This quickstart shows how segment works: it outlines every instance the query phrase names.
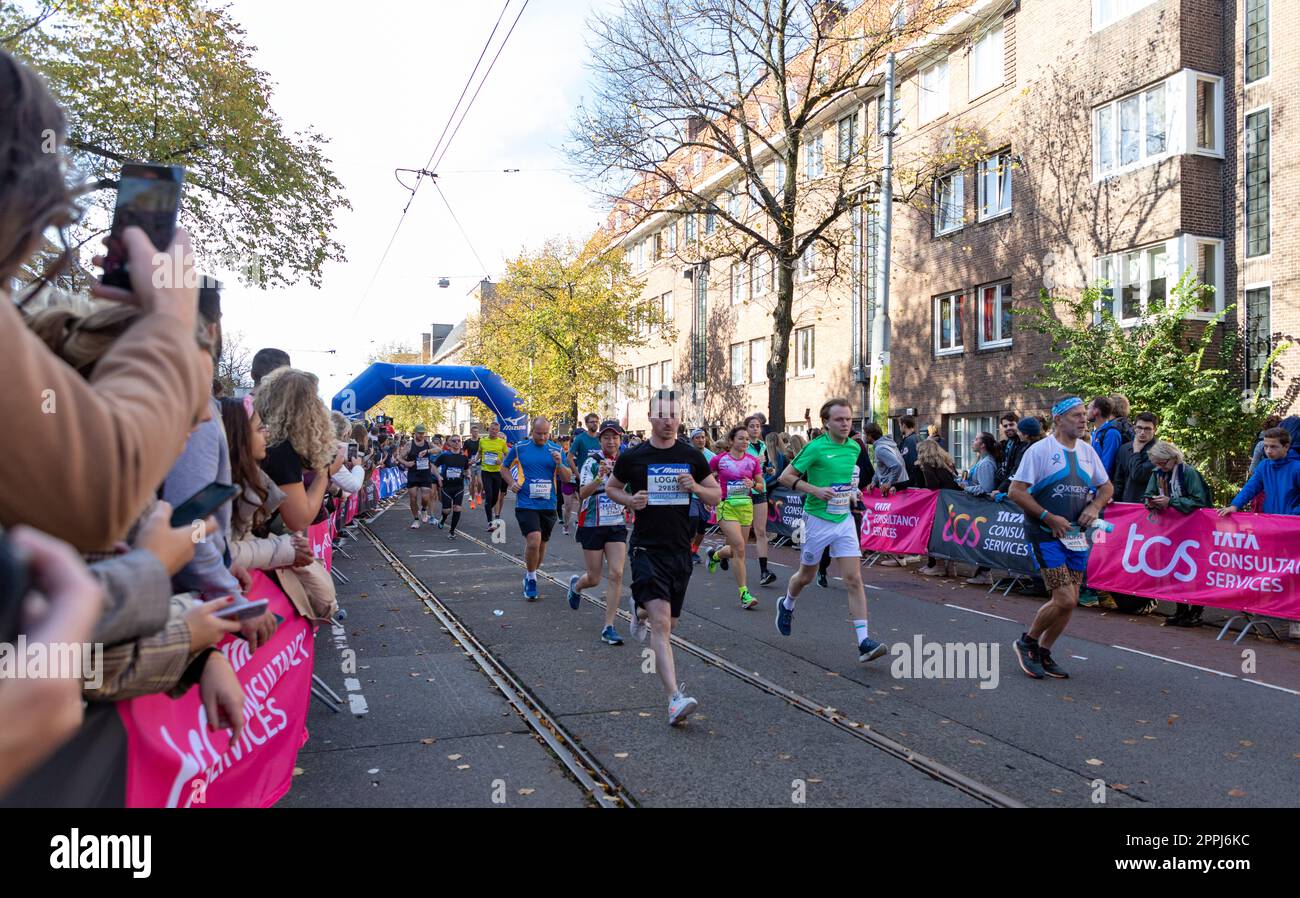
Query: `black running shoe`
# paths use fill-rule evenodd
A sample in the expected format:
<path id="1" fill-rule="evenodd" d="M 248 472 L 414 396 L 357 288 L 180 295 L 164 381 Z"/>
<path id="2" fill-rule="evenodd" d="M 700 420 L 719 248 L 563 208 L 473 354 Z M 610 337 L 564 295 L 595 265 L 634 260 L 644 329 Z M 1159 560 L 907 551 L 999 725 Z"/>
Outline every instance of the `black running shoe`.
<path id="1" fill-rule="evenodd" d="M 764 570 L 761 574 L 759 580 L 760 585 L 765 586 L 769 585 L 775 582 L 777 578 L 775 574 L 769 570 Z"/>
<path id="2" fill-rule="evenodd" d="M 822 571 L 819 571 L 816 581 L 818 586 L 822 588 L 829 588 L 828 578 L 826 572 Z"/>
<path id="3" fill-rule="evenodd" d="M 1045 673 L 1039 659 L 1039 647 L 1036 641 L 1029 641 L 1027 635 L 1022 634 L 1021 638 L 1014 641 L 1013 646 L 1019 665 L 1024 673 L 1031 678 L 1040 679 L 1044 678 Z"/>
<path id="4" fill-rule="evenodd" d="M 1069 674 L 1054 661 L 1049 650 L 1040 646 L 1038 649 L 1038 657 L 1042 671 L 1048 676 L 1055 678 L 1064 679 L 1069 678 Z"/>

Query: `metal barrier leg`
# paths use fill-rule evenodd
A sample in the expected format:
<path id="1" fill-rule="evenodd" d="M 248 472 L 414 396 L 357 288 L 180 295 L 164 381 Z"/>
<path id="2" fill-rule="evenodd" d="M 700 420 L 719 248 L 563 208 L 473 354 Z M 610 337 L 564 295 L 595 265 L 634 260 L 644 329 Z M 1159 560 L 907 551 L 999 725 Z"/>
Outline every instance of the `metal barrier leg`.
<path id="1" fill-rule="evenodd" d="M 335 713 L 341 713 L 342 709 L 339 705 L 329 698 L 313 685 L 311 691 L 312 695 L 319 700 Z"/>
<path id="2" fill-rule="evenodd" d="M 1225 622 L 1220 632 L 1216 638 L 1216 641 L 1222 640 L 1230 631 L 1231 626 L 1235 621 L 1244 619 L 1248 621 L 1249 619 L 1249 615 L 1233 615 Z"/>
<path id="3" fill-rule="evenodd" d="M 341 704 L 344 700 L 321 678 L 317 675 L 313 674 L 312 679 L 313 683 L 332 698 L 335 701 Z"/>

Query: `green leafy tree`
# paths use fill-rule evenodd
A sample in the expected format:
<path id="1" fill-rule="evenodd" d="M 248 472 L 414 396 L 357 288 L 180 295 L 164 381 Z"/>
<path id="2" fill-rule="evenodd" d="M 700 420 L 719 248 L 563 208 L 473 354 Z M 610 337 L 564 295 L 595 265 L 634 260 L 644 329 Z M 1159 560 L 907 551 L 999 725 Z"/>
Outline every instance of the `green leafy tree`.
<path id="1" fill-rule="evenodd" d="M 68 148 L 74 168 L 101 188 L 114 187 L 121 164 L 131 161 L 183 165 L 187 173 L 181 222 L 192 234 L 199 259 L 241 273 L 246 283 L 283 287 L 304 278 L 319 287 L 325 263 L 345 261 L 343 246 L 332 236 L 339 212 L 351 208 L 324 152 L 327 140 L 313 130 L 290 133 L 273 110 L 270 77 L 252 64 L 253 48 L 226 9 L 198 0 L 66 0 L 0 4 L 0 44 L 42 72 L 69 119 Z M 116 194 L 100 188 L 88 196 L 92 211 L 72 238 L 83 247 L 107 229 Z"/>
<path id="2" fill-rule="evenodd" d="M 496 297 L 467 328 L 466 355 L 471 364 L 489 366 L 523 396 L 529 415 L 543 414 L 572 423 L 578 419 L 579 408 L 605 403 L 621 367 L 612 355 L 611 346 L 631 348 L 674 340 L 674 330 L 659 307 L 641 300 L 642 282 L 632 277 L 620 251 L 610 251 L 605 236 L 598 236 L 583 247 L 569 241 L 551 240 L 535 253 L 525 252 L 509 263 Z"/>
<path id="3" fill-rule="evenodd" d="M 1207 288 L 1188 273 L 1175 286 L 1167 303 L 1128 328 L 1116 321 L 1100 285 L 1090 286 L 1074 298 L 1059 298 L 1042 291 L 1038 305 L 1019 312 L 1030 329 L 1049 336 L 1052 349 L 1035 386 L 1087 398 L 1118 393 L 1128 396 L 1134 412 L 1151 411 L 1159 417 L 1159 436 L 1176 444 L 1222 497 L 1238 487 L 1254 437 L 1279 403 L 1256 392 L 1243 395 L 1238 334 L 1221 324 L 1233 307 L 1221 311 L 1208 323 L 1188 322 L 1188 315 L 1203 305 Z M 1274 350 L 1269 363 L 1288 348 L 1285 343 Z"/>

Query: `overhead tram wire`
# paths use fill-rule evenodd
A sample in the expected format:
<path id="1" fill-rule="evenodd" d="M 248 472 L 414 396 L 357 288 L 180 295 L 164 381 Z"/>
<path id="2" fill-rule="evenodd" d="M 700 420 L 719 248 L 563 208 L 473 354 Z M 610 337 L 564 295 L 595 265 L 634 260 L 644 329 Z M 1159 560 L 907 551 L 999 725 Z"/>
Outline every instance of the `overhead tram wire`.
<path id="1" fill-rule="evenodd" d="M 433 150 L 425 167 L 427 170 L 435 155 L 439 153 L 439 147 L 443 147 L 444 155 L 446 148 L 443 144 L 443 140 L 456 116 L 457 111 L 469 88 L 472 83 L 510 4 L 511 0 L 506 0 L 472 70 Z M 416 193 L 425 175 L 423 169 L 418 175 L 414 187 L 409 189 L 410 195 L 400 217 L 375 269 L 350 318 L 354 321 L 362 306 L 370 294 L 382 268 L 395 242 L 397 236 L 405 220 Z M 484 81 L 500 53 L 501 47 L 498 47 L 497 53 L 484 76 Z M 513 23 L 509 31 L 513 32 Z M 515 23 L 519 22 L 517 16 Z M 523 4 L 526 8 L 527 1 Z M 463 123 L 464 116 L 460 119 Z M 446 146 L 450 145 L 449 139 Z M 474 96 L 477 96 L 477 89 Z"/>
<path id="2" fill-rule="evenodd" d="M 467 245 L 482 269 L 486 278 L 489 274 L 486 266 L 477 252 L 464 229 L 437 181 L 433 182 L 435 188 L 442 199 L 453 221 L 457 226 Z"/>

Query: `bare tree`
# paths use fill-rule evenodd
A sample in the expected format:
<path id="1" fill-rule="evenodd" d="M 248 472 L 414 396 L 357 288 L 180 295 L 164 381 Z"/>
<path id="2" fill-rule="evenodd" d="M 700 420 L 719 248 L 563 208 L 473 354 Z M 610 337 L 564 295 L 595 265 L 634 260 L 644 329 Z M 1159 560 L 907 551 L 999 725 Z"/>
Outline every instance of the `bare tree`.
<path id="1" fill-rule="evenodd" d="M 880 88 L 873 78 L 890 50 L 916 43 L 970 0 L 868 0 L 850 11 L 844 3 L 821 0 L 622 0 L 614 13 L 594 15 L 589 27 L 595 94 L 579 111 L 571 130 L 570 155 L 588 180 L 614 201 L 616 225 L 624 212 L 633 225 L 662 212 L 687 221 L 686 237 L 674 251 L 690 264 L 731 256 L 744 265 L 756 259 L 774 265 L 773 340 L 767 366 L 769 414 L 773 426 L 783 426 L 796 274 L 801 258 L 815 254 L 824 276 L 835 277 L 849 265 L 850 212 L 879 177 L 860 119 L 844 128 L 826 128 L 837 139 L 833 156 L 820 138 L 829 108 L 843 105 L 846 114 Z M 913 183 L 928 191 L 928 179 L 917 173 Z"/>
<path id="2" fill-rule="evenodd" d="M 251 355 L 244 342 L 244 334 L 239 331 L 223 332 L 220 347 L 220 354 L 216 366 L 215 377 L 222 385 L 224 395 L 233 396 L 238 389 L 252 389 L 251 368 Z"/>

